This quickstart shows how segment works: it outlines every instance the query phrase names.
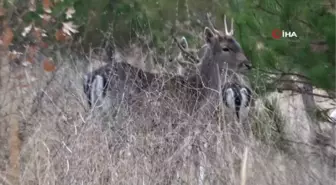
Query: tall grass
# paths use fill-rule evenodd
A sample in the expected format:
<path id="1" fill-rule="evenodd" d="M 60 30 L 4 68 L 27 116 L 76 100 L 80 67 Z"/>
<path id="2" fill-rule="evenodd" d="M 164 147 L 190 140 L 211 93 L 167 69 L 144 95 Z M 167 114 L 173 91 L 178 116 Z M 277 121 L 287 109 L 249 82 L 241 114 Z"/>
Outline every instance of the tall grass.
<path id="1" fill-rule="evenodd" d="M 229 122 L 218 123 L 218 119 L 208 114 L 200 114 L 192 117 L 185 114 L 170 101 L 155 103 L 160 94 L 149 97 L 142 107 L 135 110 L 131 107 L 112 107 L 105 113 L 97 110 L 91 111 L 87 109 L 87 105 L 82 90 L 82 79 L 85 68 L 84 62 L 73 58 L 62 57 L 57 71 L 52 75 L 39 72 L 39 78 L 25 94 L 16 98 L 22 98 L 20 113 L 22 147 L 20 153 L 21 161 L 20 180 L 21 184 L 95 184 L 99 185 L 110 184 L 193 184 L 203 183 L 208 184 L 290 185 L 331 184 L 335 181 L 335 168 L 316 154 L 314 160 L 310 158 L 297 159 L 279 147 L 280 133 L 275 128 L 275 123 L 283 124 L 275 110 L 269 105 L 267 113 L 262 113 L 252 110 L 249 120 L 252 125 L 254 133 L 252 137 L 248 138 L 241 133 L 232 132 Z M 6 184 L 6 172 L 1 172 L 0 177 L 0 182 Z M 311 146 L 311 150 L 316 153 L 320 153 L 321 148 Z M 33 71 L 25 69 L 29 74 Z M 1 129 L 6 127 L 2 124 Z"/>

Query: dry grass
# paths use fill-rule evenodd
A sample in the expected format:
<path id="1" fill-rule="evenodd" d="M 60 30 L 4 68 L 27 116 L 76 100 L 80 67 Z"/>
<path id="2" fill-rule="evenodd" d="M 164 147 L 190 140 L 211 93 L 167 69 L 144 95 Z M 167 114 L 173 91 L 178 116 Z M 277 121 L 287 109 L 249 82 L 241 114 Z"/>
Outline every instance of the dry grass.
<path id="1" fill-rule="evenodd" d="M 219 126 L 214 118 L 206 114 L 189 117 L 181 112 L 170 103 L 156 105 L 151 101 L 146 102 L 136 113 L 130 113 L 130 107 L 112 107 L 107 114 L 100 114 L 99 111 L 92 112 L 85 110 L 87 106 L 82 91 L 82 80 L 84 69 L 84 62 L 71 60 L 64 58 L 63 63 L 54 74 L 47 74 L 37 71 L 39 80 L 34 82 L 25 93 L 17 97 L 20 101 L 19 113 L 20 117 L 20 134 L 22 141 L 22 145 L 20 153 L 20 184 L 151 184 L 198 184 L 203 177 L 203 184 L 295 185 L 322 184 L 332 184 L 335 180 L 335 169 L 320 157 L 321 148 L 311 147 L 316 154 L 306 155 L 310 158 L 301 157 L 299 161 L 295 156 L 302 153 L 292 154 L 280 149 L 272 142 L 265 142 L 255 137 L 247 138 L 241 134 L 232 136 L 233 133 L 227 123 Z M 269 124 L 274 121 L 269 117 L 263 117 L 259 114 L 252 112 L 251 124 L 259 120 L 265 125 Z M 0 184 L 10 184 L 5 171 L 0 173 Z M 9 137 L 7 133 L 0 131 L 1 143 Z M 1 154 L 0 163 L 8 165 L 6 155 Z M 8 127 L 1 119 L 1 129 Z M 147 100 L 156 100 L 156 95 Z M 1 153 L 8 153 L 7 147 Z M 24 69 L 30 74 L 32 70 Z"/>

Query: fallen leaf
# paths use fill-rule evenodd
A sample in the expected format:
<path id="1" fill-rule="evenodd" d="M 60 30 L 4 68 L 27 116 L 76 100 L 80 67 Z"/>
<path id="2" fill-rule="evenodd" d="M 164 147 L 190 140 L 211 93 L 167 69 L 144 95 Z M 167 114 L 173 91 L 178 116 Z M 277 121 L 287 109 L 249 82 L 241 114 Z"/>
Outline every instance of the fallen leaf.
<path id="1" fill-rule="evenodd" d="M 66 12 L 66 19 L 71 19 L 72 18 L 72 14 L 76 13 L 75 12 L 75 10 L 72 6 L 71 8 L 68 8 Z"/>
<path id="2" fill-rule="evenodd" d="M 63 41 L 67 40 L 67 36 L 68 37 L 62 30 L 63 29 L 60 29 L 56 31 L 55 36 L 57 41 Z"/>
<path id="3" fill-rule="evenodd" d="M 44 60 L 43 65 L 44 70 L 48 72 L 51 72 L 55 70 L 56 68 L 57 67 L 53 64 L 52 59 L 49 58 L 49 59 Z"/>
<path id="4" fill-rule="evenodd" d="M 66 22 L 62 23 L 63 25 L 62 31 L 68 35 L 71 36 L 71 32 L 74 33 L 78 33 L 78 29 L 77 31 L 78 26 L 73 24 L 73 22 L 69 21 L 71 22 Z"/>
<path id="5" fill-rule="evenodd" d="M 35 12 L 36 10 L 36 5 L 35 0 L 30 0 L 29 5 L 29 11 Z"/>
<path id="6" fill-rule="evenodd" d="M 42 30 L 42 37 L 47 37 L 46 31 L 44 30 Z"/>
<path id="7" fill-rule="evenodd" d="M 26 67 L 31 65 L 33 63 L 29 61 L 25 61 L 21 63 L 23 64 L 22 65 Z"/>
<path id="8" fill-rule="evenodd" d="M 49 0 L 43 0 L 42 5 L 43 3 L 43 8 L 46 13 L 51 13 L 52 2 Z"/>
<path id="9" fill-rule="evenodd" d="M 42 22 L 45 26 L 49 21 L 50 23 L 50 21 L 52 17 L 51 16 L 47 14 L 42 14 L 44 15 L 40 14 L 41 15 L 39 15 L 41 19 L 42 17 Z"/>
<path id="10" fill-rule="evenodd" d="M 0 17 L 5 15 L 6 12 L 4 8 L 0 7 Z"/>
<path id="11" fill-rule="evenodd" d="M 41 41 L 42 39 L 42 30 L 40 28 L 34 27 L 34 29 L 32 33 L 33 36 L 36 40 Z"/>
<path id="12" fill-rule="evenodd" d="M 23 55 L 23 53 L 19 52 L 18 52 L 15 50 L 11 51 L 10 50 L 8 58 L 12 61 L 19 58 L 19 57 Z"/>
<path id="13" fill-rule="evenodd" d="M 28 26 L 24 28 L 24 31 L 20 34 L 24 37 L 26 37 L 26 35 L 30 32 L 32 28 L 32 24 L 29 24 Z"/>
<path id="14" fill-rule="evenodd" d="M 7 26 L 6 26 L 3 33 L 2 38 L 2 44 L 6 47 L 7 47 L 11 44 L 14 37 L 14 35 L 11 28 Z"/>

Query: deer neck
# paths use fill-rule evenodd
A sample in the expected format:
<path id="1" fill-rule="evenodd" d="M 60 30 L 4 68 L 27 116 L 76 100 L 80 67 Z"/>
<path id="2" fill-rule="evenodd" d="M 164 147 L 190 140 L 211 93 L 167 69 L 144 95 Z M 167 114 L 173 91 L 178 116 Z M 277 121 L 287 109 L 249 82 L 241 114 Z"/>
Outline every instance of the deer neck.
<path id="1" fill-rule="evenodd" d="M 200 75 L 202 79 L 202 81 L 207 88 L 217 89 L 219 81 L 218 80 L 218 67 L 219 67 L 213 56 L 213 52 L 212 50 L 208 48 L 203 57 L 200 65 Z"/>

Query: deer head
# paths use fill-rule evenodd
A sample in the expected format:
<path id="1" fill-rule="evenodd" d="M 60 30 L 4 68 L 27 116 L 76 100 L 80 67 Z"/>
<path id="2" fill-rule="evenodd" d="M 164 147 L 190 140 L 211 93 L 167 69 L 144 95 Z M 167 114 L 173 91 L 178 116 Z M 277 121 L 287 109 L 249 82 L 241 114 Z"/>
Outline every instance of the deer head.
<path id="1" fill-rule="evenodd" d="M 251 68 L 251 62 L 247 58 L 244 53 L 240 45 L 234 37 L 233 18 L 231 21 L 231 27 L 229 31 L 227 24 L 226 17 L 224 15 L 224 32 L 217 30 L 212 23 L 210 19 L 210 14 L 207 14 L 208 21 L 211 28 L 205 28 L 204 33 L 206 43 L 207 44 L 200 49 L 198 54 L 202 56 L 203 52 L 205 55 L 205 50 L 209 47 L 212 51 L 216 53 L 213 57 L 214 62 L 218 63 L 221 69 L 223 68 L 222 65 L 227 65 L 227 69 L 231 70 L 238 73 L 245 72 Z"/>
<path id="2" fill-rule="evenodd" d="M 220 81 L 224 77 L 222 71 L 226 69 L 229 71 L 225 74 L 231 75 L 231 74 L 244 72 L 251 68 L 249 60 L 246 57 L 238 42 L 237 42 L 233 36 L 234 32 L 233 27 L 233 19 L 231 22 L 231 28 L 229 32 L 228 30 L 226 21 L 226 17 L 224 17 L 224 21 L 225 31 L 221 32 L 214 27 L 210 20 L 209 13 L 208 18 L 210 26 L 204 29 L 204 39 L 206 43 L 201 50 L 203 50 L 204 53 L 200 61 L 198 69 L 202 82 L 202 86 L 207 88 L 219 91 L 221 86 Z M 212 93 L 208 90 L 205 90 L 205 94 Z"/>

